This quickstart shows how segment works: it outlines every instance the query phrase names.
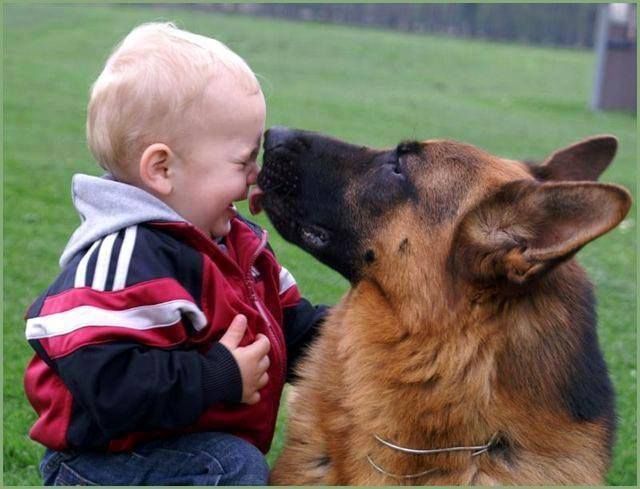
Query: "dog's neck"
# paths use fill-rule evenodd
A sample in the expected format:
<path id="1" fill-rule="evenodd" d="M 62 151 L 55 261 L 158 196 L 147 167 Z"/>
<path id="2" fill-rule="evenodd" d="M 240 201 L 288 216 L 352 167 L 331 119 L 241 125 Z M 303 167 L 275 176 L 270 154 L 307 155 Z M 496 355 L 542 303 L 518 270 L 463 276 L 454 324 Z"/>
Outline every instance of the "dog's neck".
<path id="1" fill-rule="evenodd" d="M 500 419 L 497 414 L 508 415 L 508 409 L 494 409 L 502 392 L 516 393 L 525 397 L 533 407 L 539 404 L 562 404 L 562 391 L 566 380 L 553 373 L 567 371 L 563 366 L 553 364 L 556 358 L 567 358 L 566 354 L 553 354 L 557 349 L 570 348 L 568 329 L 588 327 L 593 306 L 584 300 L 584 288 L 590 289 L 590 285 L 580 267 L 573 261 L 563 265 L 542 280 L 526 294 L 501 300 L 488 296 L 479 299 L 477 294 L 465 301 L 452 304 L 451 299 L 454 295 L 444 287 L 431 289 L 428 297 L 399 302 L 374 281 L 364 282 L 353 289 L 346 300 L 350 302 L 349 315 L 343 319 L 349 330 L 345 343 L 351 360 L 379 382 L 388 384 L 389 399 L 375 405 L 393 406 L 393 412 L 381 416 L 380 435 L 393 437 L 389 430 L 395 416 L 415 419 L 417 436 L 412 441 L 417 444 L 420 437 L 426 437 L 442 446 L 483 441 L 503 425 L 508 427 L 509 419 Z M 412 310 L 393 308 L 396 303 L 421 305 Z M 398 442 L 409 444 L 413 435 L 398 433 Z M 378 363 L 381 355 L 388 357 Z"/>

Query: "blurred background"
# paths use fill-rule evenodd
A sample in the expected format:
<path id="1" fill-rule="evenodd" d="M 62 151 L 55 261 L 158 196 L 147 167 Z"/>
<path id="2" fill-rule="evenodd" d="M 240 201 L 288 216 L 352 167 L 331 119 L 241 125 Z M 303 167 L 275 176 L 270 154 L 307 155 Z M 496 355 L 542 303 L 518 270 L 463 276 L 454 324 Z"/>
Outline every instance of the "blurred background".
<path id="1" fill-rule="evenodd" d="M 37 465 L 43 450 L 26 435 L 35 417 L 23 394 L 22 375 L 32 353 L 24 338 L 24 311 L 57 274 L 58 255 L 79 221 L 70 201 L 70 177 L 75 173 L 102 174 L 87 150 L 84 134 L 88 90 L 115 44 L 139 23 L 160 20 L 176 22 L 179 27 L 221 40 L 246 59 L 261 81 L 268 105 L 267 126 L 278 124 L 319 131 L 363 145 L 390 147 L 405 139 L 450 138 L 472 143 L 502 157 L 540 161 L 556 149 L 594 134 L 613 133 L 620 141 L 618 156 L 600 180 L 622 184 L 636 196 L 637 143 L 636 112 L 636 5 L 630 4 L 200 4 L 72 5 L 4 4 L 4 12 L 4 168 L 4 304 L 3 317 L 4 485 L 41 485 Z M 620 423 L 608 484 L 636 486 L 636 209 L 636 205 L 618 228 L 586 247 L 578 256 L 597 287 L 600 341 L 615 385 Z M 254 219 L 270 232 L 271 242 L 281 262 L 295 275 L 305 295 L 314 302 L 334 304 L 349 285 L 341 277 L 279 238 L 263 214 Z M 283 408 L 269 461 L 275 459 L 281 447 L 287 413 Z"/>
<path id="2" fill-rule="evenodd" d="M 376 27 L 408 32 L 442 34 L 450 36 L 538 44 L 589 48 L 594 46 L 596 21 L 599 11 L 605 4 L 581 4 L 571 3 L 529 4 L 434 3 L 426 4 L 376 3 L 366 4 L 350 3 L 333 4 L 276 3 L 272 4 L 240 4 L 188 5 L 188 8 L 299 20 Z M 613 4 L 610 8 L 617 13 L 621 13 L 635 23 L 632 4 Z"/>

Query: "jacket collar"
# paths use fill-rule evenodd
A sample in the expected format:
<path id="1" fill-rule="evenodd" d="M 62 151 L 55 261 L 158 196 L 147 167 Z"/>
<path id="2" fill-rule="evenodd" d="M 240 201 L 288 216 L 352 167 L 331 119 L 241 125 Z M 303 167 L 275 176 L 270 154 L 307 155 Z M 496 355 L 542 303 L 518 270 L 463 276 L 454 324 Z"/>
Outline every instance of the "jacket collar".
<path id="1" fill-rule="evenodd" d="M 246 274 L 251 272 L 251 268 L 256 259 L 266 246 L 267 236 L 267 231 L 261 228 L 258 234 L 237 216 L 231 220 L 231 230 L 224 240 L 225 251 L 218 245 L 215 240 L 207 236 L 194 226 L 186 221 L 176 222 L 158 221 L 150 222 L 149 224 L 177 237 L 199 251 L 206 254 L 215 261 L 225 274 L 231 272 Z"/>

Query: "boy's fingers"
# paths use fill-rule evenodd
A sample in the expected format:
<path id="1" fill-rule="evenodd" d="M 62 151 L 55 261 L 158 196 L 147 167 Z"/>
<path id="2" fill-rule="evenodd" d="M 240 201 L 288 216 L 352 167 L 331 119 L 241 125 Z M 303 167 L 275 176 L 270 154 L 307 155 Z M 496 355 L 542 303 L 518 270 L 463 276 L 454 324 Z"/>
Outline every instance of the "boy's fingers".
<path id="1" fill-rule="evenodd" d="M 256 339 L 252 344 L 242 347 L 248 350 L 256 361 L 266 355 L 267 355 L 270 349 L 270 343 L 266 336 L 259 334 Z"/>
<path id="2" fill-rule="evenodd" d="M 265 372 L 260 378 L 258 382 L 258 388 L 260 389 L 267 385 L 269 378 L 268 374 Z"/>
<path id="3" fill-rule="evenodd" d="M 249 404 L 255 404 L 260 401 L 261 397 L 259 392 L 255 392 L 247 401 L 246 403 Z"/>
<path id="4" fill-rule="evenodd" d="M 247 328 L 247 318 L 243 315 L 236 315 L 225 333 L 220 340 L 221 343 L 230 350 L 235 350 L 243 338 Z"/>
<path id="5" fill-rule="evenodd" d="M 258 369 L 261 371 L 266 372 L 268 369 L 270 365 L 270 361 L 269 357 L 266 355 L 259 361 L 258 365 Z"/>
<path id="6" fill-rule="evenodd" d="M 255 353 L 259 355 L 259 356 L 263 356 L 267 354 L 270 350 L 270 343 L 267 337 L 262 334 L 258 334 L 255 341 L 250 347 L 255 348 Z"/>

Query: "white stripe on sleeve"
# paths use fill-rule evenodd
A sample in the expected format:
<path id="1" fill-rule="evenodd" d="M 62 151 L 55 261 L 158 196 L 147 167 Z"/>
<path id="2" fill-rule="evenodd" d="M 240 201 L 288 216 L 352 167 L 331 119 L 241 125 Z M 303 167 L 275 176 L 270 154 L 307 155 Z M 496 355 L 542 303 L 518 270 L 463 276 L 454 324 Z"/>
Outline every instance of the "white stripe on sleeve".
<path id="1" fill-rule="evenodd" d="M 281 267 L 279 278 L 279 283 L 280 285 L 279 290 L 279 294 L 281 295 L 294 285 L 296 285 L 296 282 L 292 274 L 285 268 Z"/>
<path id="2" fill-rule="evenodd" d="M 105 289 L 111 256 L 114 243 L 118 233 L 113 233 L 104 238 L 100 248 L 97 260 L 92 284 L 92 288 L 97 290 L 104 291 Z"/>
<path id="3" fill-rule="evenodd" d="M 76 270 L 74 285 L 75 288 L 83 287 L 86 286 L 86 278 L 87 266 L 90 259 L 92 255 L 95 250 L 100 244 L 102 240 L 95 241 L 93 244 L 84 256 L 80 261 Z"/>
<path id="4" fill-rule="evenodd" d="M 199 331 L 205 327 L 207 323 L 204 313 L 192 302 L 182 299 L 178 299 L 158 304 L 141 306 L 123 310 L 108 310 L 93 306 L 80 306 L 64 312 L 28 319 L 26 326 L 26 339 L 33 339 L 47 338 L 67 334 L 85 327 L 104 326 L 142 330 L 171 326 L 177 323 L 183 315 L 187 317 L 195 329 Z"/>
<path id="5" fill-rule="evenodd" d="M 123 289 L 125 286 L 130 263 L 136 239 L 137 230 L 137 226 L 131 226 L 126 229 L 124 236 L 122 245 L 119 254 L 112 290 L 115 291 Z"/>

